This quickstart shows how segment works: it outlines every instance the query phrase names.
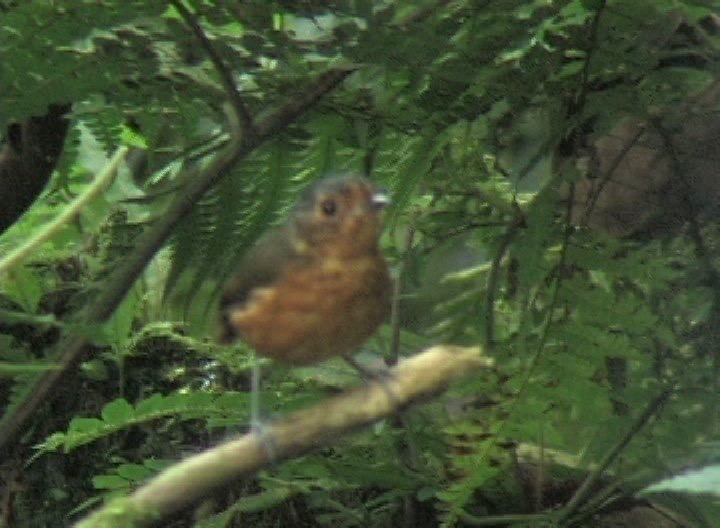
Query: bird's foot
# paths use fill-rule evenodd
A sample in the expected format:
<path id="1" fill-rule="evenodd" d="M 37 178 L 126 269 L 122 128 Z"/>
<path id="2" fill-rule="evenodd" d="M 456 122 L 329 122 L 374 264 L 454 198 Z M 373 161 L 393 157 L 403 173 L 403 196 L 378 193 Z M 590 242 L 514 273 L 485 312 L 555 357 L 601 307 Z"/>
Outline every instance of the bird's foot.
<path id="1" fill-rule="evenodd" d="M 394 377 L 393 371 L 386 367 L 379 369 L 375 369 L 369 368 L 359 363 L 355 358 L 348 356 L 344 357 L 344 359 L 348 364 L 358 371 L 361 377 L 366 383 L 375 382 L 379 384 L 385 391 L 392 403 L 396 406 L 399 402 L 399 399 L 392 386 L 391 383 Z"/>
<path id="2" fill-rule="evenodd" d="M 253 435 L 261 445 L 264 452 L 268 460 L 273 463 L 277 460 L 276 453 L 277 453 L 275 441 L 269 429 L 265 423 L 254 417 L 251 421 L 249 434 Z"/>

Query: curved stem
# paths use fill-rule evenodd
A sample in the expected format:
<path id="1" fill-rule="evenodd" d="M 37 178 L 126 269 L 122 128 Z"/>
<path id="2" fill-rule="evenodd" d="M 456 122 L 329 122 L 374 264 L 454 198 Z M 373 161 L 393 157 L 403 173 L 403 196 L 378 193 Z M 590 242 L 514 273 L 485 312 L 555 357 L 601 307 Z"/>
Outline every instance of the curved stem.
<path id="1" fill-rule="evenodd" d="M 0 261 L 0 276 L 10 271 L 39 249 L 41 245 L 55 236 L 67 225 L 79 217 L 82 210 L 108 187 L 112 182 L 119 166 L 128 152 L 128 147 L 120 146 L 93 183 L 88 187 L 59 215 L 25 243 L 12 251 Z"/>

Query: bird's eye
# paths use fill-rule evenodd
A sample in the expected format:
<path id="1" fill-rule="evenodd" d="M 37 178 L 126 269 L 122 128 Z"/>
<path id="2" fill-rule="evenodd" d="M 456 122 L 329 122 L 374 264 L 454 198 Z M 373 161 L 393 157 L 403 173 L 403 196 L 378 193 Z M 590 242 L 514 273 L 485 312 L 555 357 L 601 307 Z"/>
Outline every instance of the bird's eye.
<path id="1" fill-rule="evenodd" d="M 331 199 L 327 199 L 321 202 L 320 206 L 322 213 L 326 216 L 334 216 L 337 211 L 337 205 L 335 201 Z"/>

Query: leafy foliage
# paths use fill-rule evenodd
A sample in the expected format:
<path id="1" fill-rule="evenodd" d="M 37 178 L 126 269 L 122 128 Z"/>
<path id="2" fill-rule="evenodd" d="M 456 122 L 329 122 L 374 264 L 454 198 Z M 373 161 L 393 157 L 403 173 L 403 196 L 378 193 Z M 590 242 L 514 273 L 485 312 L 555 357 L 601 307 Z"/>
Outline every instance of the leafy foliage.
<path id="1" fill-rule="evenodd" d="M 199 393 L 180 393 L 167 396 L 156 394 L 141 401 L 135 408 L 124 399 L 120 398 L 106 404 L 101 411 L 101 419 L 76 417 L 70 422 L 67 433 L 56 433 L 50 436 L 39 448 L 41 452 L 54 451 L 61 447 L 67 452 L 81 446 L 135 425 L 169 416 L 179 419 L 192 419 L 201 416 L 212 421 L 212 414 L 227 419 L 229 415 L 240 413 L 240 417 L 246 418 L 246 414 L 240 410 L 247 407 L 247 399 L 244 395 L 228 392 L 216 397 L 209 393 L 197 392 Z M 235 421 L 240 421 L 236 415 Z"/>
<path id="2" fill-rule="evenodd" d="M 4 427 L 31 398 L 43 373 L 64 368 L 64 340 L 79 335 L 90 342 L 79 368 L 71 368 L 19 439 L 3 446 L 2 481 L 22 483 L 3 490 L 3 520 L 16 518 L 22 526 L 43 526 L 76 517 L 103 498 L 121 497 L 179 457 L 219 442 L 247 422 L 249 350 L 209 345 L 219 288 L 252 243 L 284 214 L 306 184 L 329 172 L 353 171 L 369 175 L 392 191 L 384 248 L 401 280 L 402 354 L 412 354 L 431 340 L 483 345 L 498 366 L 491 376 L 465 380 L 437 401 L 329 449 L 282 464 L 217 497 L 197 525 L 387 526 L 413 522 L 417 526 L 472 524 L 496 515 L 518 525 L 587 526 L 640 490 L 686 493 L 669 506 L 700 527 L 719 517 L 716 495 L 719 318 L 718 229 L 710 213 L 689 214 L 679 230 L 620 238 L 583 220 L 577 210 L 581 183 L 594 174 L 586 152 L 615 137 L 622 123 L 640 122 L 672 134 L 698 113 L 717 118 L 718 99 L 707 101 L 718 81 L 720 38 L 715 4 L 709 0 L 567 0 L 555 3 L 503 0 L 494 2 L 73 2 L 0 2 L 2 128 L 45 112 L 49 104 L 72 102 L 72 129 L 62 160 L 45 194 L 0 240 L 0 258 L 40 230 L 90 184 L 120 143 L 134 148 L 111 188 L 81 211 L 31 257 L 0 277 L 0 366 Z M 263 117 L 290 103 L 325 70 L 350 66 L 356 69 L 340 87 L 308 104 L 305 113 L 264 137 L 167 232 L 167 239 L 113 315 L 102 324 L 90 324 L 92 301 L 117 284 L 114 271 L 139 253 L 140 241 L 228 147 L 237 131 L 224 74 L 230 77 L 249 115 Z M 346 371 L 333 364 L 270 374 L 262 395 L 265 409 L 283 413 L 315 402 L 347 381 Z M 386 328 L 362 351 L 372 356 L 386 350 L 393 329 Z M 676 165 L 684 154 L 665 145 Z M 708 155 L 709 174 L 716 175 L 717 160 Z M 210 44 L 191 30 L 195 22 Z M 192 526 L 189 516 L 172 526 Z"/>

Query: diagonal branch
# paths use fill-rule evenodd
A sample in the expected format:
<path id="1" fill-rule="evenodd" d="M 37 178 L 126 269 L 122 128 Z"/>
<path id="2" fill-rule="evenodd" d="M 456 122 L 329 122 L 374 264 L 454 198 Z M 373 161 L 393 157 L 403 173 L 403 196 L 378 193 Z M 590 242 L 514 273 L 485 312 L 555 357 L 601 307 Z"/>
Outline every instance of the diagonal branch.
<path id="1" fill-rule="evenodd" d="M 307 409 L 301 410 L 264 427 L 262 434 L 248 434 L 191 457 L 167 469 L 127 498 L 115 500 L 77 524 L 75 528 L 96 528 L 108 526 L 147 526 L 193 505 L 216 490 L 227 486 L 239 479 L 255 474 L 260 469 L 333 443 L 337 437 L 348 434 L 396 413 L 411 404 L 425 399 L 445 389 L 450 383 L 482 368 L 491 368 L 492 359 L 482 356 L 479 349 L 450 346 L 436 346 L 402 362 L 391 370 L 382 383 L 371 383 L 347 392 Z"/>
<path id="2" fill-rule="evenodd" d="M 327 93 L 331 91 L 341 83 L 345 78 L 356 70 L 357 66 L 348 65 L 344 66 L 337 66 L 320 75 L 310 89 L 299 92 L 291 99 L 287 103 L 283 108 L 264 119 L 258 121 L 256 126 L 257 136 L 264 139 L 285 128 L 308 108 L 313 106 Z"/>
<path id="3" fill-rule="evenodd" d="M 585 500 L 592 492 L 593 488 L 608 468 L 646 425 L 656 416 L 673 393 L 673 388 L 666 388 L 648 403 L 643 411 L 637 418 L 626 433 L 610 451 L 606 453 L 596 468 L 592 471 L 575 492 L 572 497 L 559 513 L 555 521 L 560 522 L 568 519 L 578 510 Z"/>
<path id="4" fill-rule="evenodd" d="M 225 149 L 219 153 L 205 169 L 185 180 L 189 183 L 175 198 L 166 211 L 139 238 L 133 252 L 124 260 L 119 268 L 103 283 L 104 287 L 87 310 L 84 323 L 91 325 L 105 322 L 121 302 L 129 289 L 178 224 L 205 193 L 227 175 L 234 166 L 278 131 L 286 127 L 315 105 L 321 98 L 337 86 L 354 70 L 350 68 L 330 70 L 319 76 L 317 80 L 295 95 L 291 100 L 259 122 L 255 135 L 234 135 Z M 83 336 L 69 336 L 58 347 L 62 352 L 58 369 L 49 372 L 39 378 L 29 396 L 7 415 L 0 423 L 0 453 L 4 452 L 33 417 L 37 409 L 51 397 L 53 390 L 82 359 L 89 344 Z"/>
<path id="5" fill-rule="evenodd" d="M 199 24 L 195 15 L 189 11 L 182 0 L 172 0 L 171 4 L 175 7 L 192 31 L 217 71 L 220 77 L 223 86 L 227 94 L 238 121 L 244 134 L 250 135 L 254 133 L 254 124 L 253 119 L 240 93 L 237 88 L 232 74 L 228 69 L 214 46 Z"/>

